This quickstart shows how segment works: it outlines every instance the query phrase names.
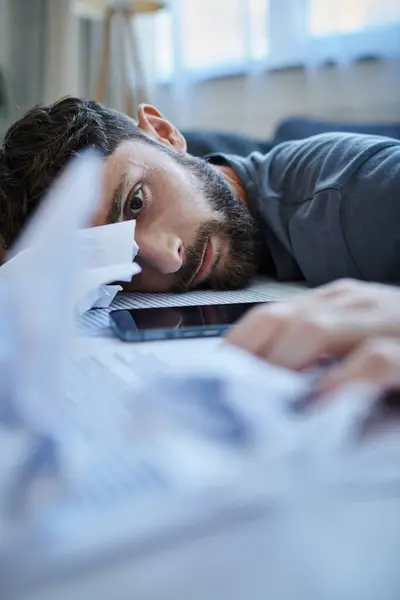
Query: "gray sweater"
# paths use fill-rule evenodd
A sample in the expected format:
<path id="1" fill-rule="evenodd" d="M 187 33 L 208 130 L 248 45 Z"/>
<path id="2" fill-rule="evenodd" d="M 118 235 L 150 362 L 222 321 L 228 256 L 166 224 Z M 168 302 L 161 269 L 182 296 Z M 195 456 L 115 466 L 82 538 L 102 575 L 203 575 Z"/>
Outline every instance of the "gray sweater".
<path id="1" fill-rule="evenodd" d="M 278 145 L 265 155 L 255 152 L 244 158 L 232 155 L 214 154 L 207 157 L 211 163 L 230 165 L 239 177 L 247 193 L 251 212 L 259 222 L 276 269 L 276 275 L 279 280 L 304 280 L 311 285 L 318 285 L 343 277 L 347 277 L 384 282 L 400 282 L 400 141 L 384 137 L 356 134 L 330 133 Z"/>

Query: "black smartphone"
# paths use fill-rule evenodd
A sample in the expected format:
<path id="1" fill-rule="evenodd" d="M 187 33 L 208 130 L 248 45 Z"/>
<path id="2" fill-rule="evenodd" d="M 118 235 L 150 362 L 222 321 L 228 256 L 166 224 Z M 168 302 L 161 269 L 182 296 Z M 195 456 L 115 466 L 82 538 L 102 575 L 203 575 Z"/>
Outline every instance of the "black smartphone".
<path id="1" fill-rule="evenodd" d="M 111 325 L 116 334 L 122 341 L 135 342 L 189 338 L 212 337 L 219 336 L 224 332 L 253 307 L 259 303 L 238 303 L 230 304 L 152 308 L 142 309 L 120 310 L 110 312 Z"/>

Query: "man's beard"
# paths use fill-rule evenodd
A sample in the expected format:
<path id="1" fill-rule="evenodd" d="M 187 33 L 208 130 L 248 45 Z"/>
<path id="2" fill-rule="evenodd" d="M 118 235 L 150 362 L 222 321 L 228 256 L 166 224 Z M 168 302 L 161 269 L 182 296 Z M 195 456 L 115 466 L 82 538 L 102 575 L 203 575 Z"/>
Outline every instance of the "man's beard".
<path id="1" fill-rule="evenodd" d="M 222 290 L 236 289 L 245 287 L 256 272 L 260 264 L 261 234 L 257 223 L 241 200 L 234 195 L 229 187 L 217 170 L 203 159 L 199 159 L 188 155 L 177 154 L 175 158 L 178 162 L 190 170 L 210 206 L 218 215 L 216 219 L 201 226 L 197 234 L 197 239 L 191 248 L 186 249 L 186 260 L 179 273 L 180 280 L 174 291 L 186 291 L 192 287 L 192 281 L 200 265 L 208 239 L 212 236 L 216 236 L 220 239 L 228 243 L 229 251 L 224 260 L 224 267 L 223 272 L 216 273 L 212 268 L 210 276 L 198 287 L 209 287 Z"/>

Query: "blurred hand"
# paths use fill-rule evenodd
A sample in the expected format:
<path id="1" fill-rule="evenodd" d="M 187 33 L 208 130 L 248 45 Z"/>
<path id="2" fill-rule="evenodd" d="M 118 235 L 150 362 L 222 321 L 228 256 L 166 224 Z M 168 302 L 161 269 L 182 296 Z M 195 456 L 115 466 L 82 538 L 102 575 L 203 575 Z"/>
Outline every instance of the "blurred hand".
<path id="1" fill-rule="evenodd" d="M 400 391 L 400 339 L 384 338 L 376 338 L 363 343 L 353 351 L 348 354 L 338 365 L 332 368 L 318 381 L 317 392 L 322 395 L 331 391 L 347 383 L 358 381 L 370 384 L 380 391 Z"/>
<path id="2" fill-rule="evenodd" d="M 261 306 L 248 313 L 228 334 L 227 341 L 275 364 L 297 370 L 310 367 L 326 356 L 343 357 L 347 355 L 347 359 L 329 372 L 326 385 L 334 386 L 336 382 L 353 380 L 363 378 L 381 385 L 383 380 L 400 386 L 400 356 L 399 343 L 394 340 L 400 337 L 400 288 L 348 280 L 343 280 L 314 290 L 305 292 L 291 301 Z"/>

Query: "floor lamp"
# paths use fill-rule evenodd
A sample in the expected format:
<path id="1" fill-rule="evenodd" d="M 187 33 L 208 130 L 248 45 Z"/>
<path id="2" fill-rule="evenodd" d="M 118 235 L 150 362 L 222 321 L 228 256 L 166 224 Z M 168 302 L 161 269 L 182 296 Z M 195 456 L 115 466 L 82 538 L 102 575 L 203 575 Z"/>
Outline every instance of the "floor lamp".
<path id="1" fill-rule="evenodd" d="M 75 0 L 75 11 L 78 15 L 88 17 L 102 17 L 103 23 L 101 41 L 100 60 L 94 90 L 94 99 L 102 103 L 107 103 L 108 86 L 112 69 L 119 69 L 123 88 L 123 110 L 127 115 L 135 116 L 138 104 L 149 101 L 149 93 L 134 27 L 134 17 L 140 14 L 153 13 L 166 7 L 166 1 L 140 0 Z M 118 23 L 118 35 L 124 47 L 124 51 L 119 61 L 111 66 L 111 50 L 113 23 Z"/>

